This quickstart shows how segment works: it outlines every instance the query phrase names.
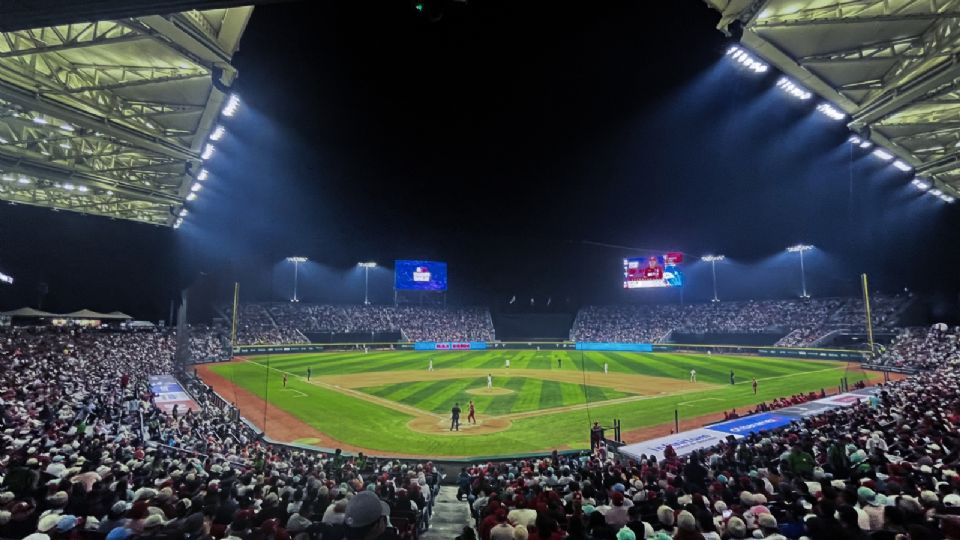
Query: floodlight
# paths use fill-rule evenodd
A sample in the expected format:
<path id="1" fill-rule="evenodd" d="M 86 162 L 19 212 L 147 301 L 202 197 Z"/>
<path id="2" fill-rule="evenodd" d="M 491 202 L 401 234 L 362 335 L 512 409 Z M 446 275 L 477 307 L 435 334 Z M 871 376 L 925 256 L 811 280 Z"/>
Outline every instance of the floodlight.
<path id="1" fill-rule="evenodd" d="M 291 256 L 293 257 L 288 257 L 285 259 L 289 262 L 299 263 L 303 263 L 308 261 L 308 257 L 298 256 Z"/>
<path id="2" fill-rule="evenodd" d="M 0 272 L 0 282 L 6 283 L 9 284 L 13 284 L 14 282 L 14 278 L 10 275 Z"/>
<path id="3" fill-rule="evenodd" d="M 878 148 L 873 151 L 873 155 L 883 160 L 888 161 L 894 158 L 892 154 L 881 148 Z"/>
<path id="4" fill-rule="evenodd" d="M 31 182 L 31 180 L 29 178 L 22 176 L 17 179 L 19 184 L 30 184 Z"/>
<path id="5" fill-rule="evenodd" d="M 89 191 L 89 189 L 87 186 L 81 185 L 77 187 L 77 191 L 81 192 L 85 192 L 84 193 Z"/>
<path id="6" fill-rule="evenodd" d="M 46 119 L 40 116 L 36 116 L 31 120 L 35 123 L 41 125 L 45 125 L 49 122 Z"/>
<path id="7" fill-rule="evenodd" d="M 70 144 L 68 142 L 64 142 L 59 144 L 59 147 L 66 149 L 70 149 L 72 148 Z"/>
<path id="8" fill-rule="evenodd" d="M 70 191 L 72 191 L 76 188 L 75 187 L 72 183 L 66 183 L 62 185 L 63 189 Z"/>
<path id="9" fill-rule="evenodd" d="M 375 262 L 369 261 L 371 262 L 360 262 L 356 265 L 359 267 L 366 268 L 373 268 L 377 267 L 377 263 Z"/>
<path id="10" fill-rule="evenodd" d="M 808 251 L 814 249 L 814 246 L 810 245 L 798 244 L 796 245 L 790 246 L 785 249 L 789 252 L 801 252 Z"/>
<path id="11" fill-rule="evenodd" d="M 862 141 L 862 139 L 856 135 L 851 135 L 848 139 L 849 142 L 853 144 L 860 144 Z"/>
<path id="12" fill-rule="evenodd" d="M 192 192 L 197 192 L 201 190 L 202 188 L 202 184 L 198 183 L 194 183 L 190 188 Z"/>
<path id="13" fill-rule="evenodd" d="M 182 208 L 179 213 L 179 215 L 181 218 L 187 216 L 189 212 L 188 211 L 186 208 Z"/>
<path id="14" fill-rule="evenodd" d="M 218 125 L 210 135 L 210 139 L 214 141 L 218 141 L 222 139 L 225 134 L 225 127 Z"/>
<path id="15" fill-rule="evenodd" d="M 205 146 L 201 156 L 202 160 L 208 160 L 212 157 L 216 150 L 214 146 L 208 143 Z"/>
<path id="16" fill-rule="evenodd" d="M 781 77 L 777 82 L 776 86 L 795 98 L 802 100 L 806 100 L 812 98 L 812 93 L 804 88 L 796 84 L 786 77 Z"/>
<path id="17" fill-rule="evenodd" d="M 931 189 L 928 193 L 937 197 L 939 197 L 944 193 L 939 189 Z"/>
<path id="18" fill-rule="evenodd" d="M 723 255 L 706 255 L 701 257 L 701 260 L 705 262 L 717 262 L 725 260 L 725 256 Z"/>
<path id="19" fill-rule="evenodd" d="M 911 182 L 916 188 L 922 191 L 925 191 L 931 188 L 931 184 L 923 179 L 919 178 L 914 178 Z"/>
<path id="20" fill-rule="evenodd" d="M 828 103 L 822 103 L 816 107 L 818 111 L 819 111 L 830 119 L 839 121 L 846 119 L 846 114 L 832 105 Z"/>
<path id="21" fill-rule="evenodd" d="M 197 199 L 197 194 L 193 192 L 187 194 L 186 199 L 188 201 L 193 201 Z"/>
<path id="22" fill-rule="evenodd" d="M 893 162 L 893 166 L 901 171 L 906 172 L 910 172 L 913 168 L 908 164 L 899 159 L 898 159 Z"/>
<path id="23" fill-rule="evenodd" d="M 174 229 L 178 229 L 182 224 L 183 223 L 183 219 L 182 218 L 178 218 L 174 223 L 173 227 Z"/>
<path id="24" fill-rule="evenodd" d="M 953 204 L 954 203 L 956 199 L 953 197 L 945 194 L 941 196 L 941 199 L 945 202 L 949 204 Z"/>
<path id="25" fill-rule="evenodd" d="M 757 59 L 751 54 L 739 46 L 732 46 L 727 51 L 726 55 L 737 62 L 741 65 L 757 73 L 764 73 L 769 69 L 768 65 Z"/>
<path id="26" fill-rule="evenodd" d="M 0 137 L 0 144 L 8 144 L 9 142 L 8 140 L 2 137 Z"/>
<path id="27" fill-rule="evenodd" d="M 231 94 L 228 99 L 226 104 L 223 109 L 223 115 L 227 117 L 231 117 L 235 115 L 238 109 L 240 104 L 240 100 L 235 94 Z"/>
<path id="28" fill-rule="evenodd" d="M 872 147 L 873 143 L 869 140 L 865 140 L 859 144 L 860 148 L 864 149 L 868 149 Z"/>
<path id="29" fill-rule="evenodd" d="M 72 132 L 74 131 L 74 127 L 68 123 L 64 123 L 59 126 L 60 129 L 65 131 Z"/>
<path id="30" fill-rule="evenodd" d="M 200 181 L 204 181 L 208 178 L 209 172 L 205 169 L 201 169 L 196 178 L 196 179 Z"/>
<path id="31" fill-rule="evenodd" d="M 4 174 L 0 177 L 3 181 L 10 182 L 15 181 L 15 177 L 11 174 L 7 173 L 8 174 Z"/>

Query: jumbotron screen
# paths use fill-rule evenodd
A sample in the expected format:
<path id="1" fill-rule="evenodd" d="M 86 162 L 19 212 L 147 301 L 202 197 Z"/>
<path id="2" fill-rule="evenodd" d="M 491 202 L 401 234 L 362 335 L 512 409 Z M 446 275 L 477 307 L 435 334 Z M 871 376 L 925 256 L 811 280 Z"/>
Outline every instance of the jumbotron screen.
<path id="1" fill-rule="evenodd" d="M 396 260 L 395 265 L 395 289 L 403 290 L 445 291 L 447 287 L 447 264 L 443 262 L 410 260 Z"/>
<path id="2" fill-rule="evenodd" d="M 627 289 L 683 287 L 683 275 L 679 268 L 683 261 L 683 254 L 675 251 L 663 255 L 629 258 L 623 259 L 623 287 Z"/>

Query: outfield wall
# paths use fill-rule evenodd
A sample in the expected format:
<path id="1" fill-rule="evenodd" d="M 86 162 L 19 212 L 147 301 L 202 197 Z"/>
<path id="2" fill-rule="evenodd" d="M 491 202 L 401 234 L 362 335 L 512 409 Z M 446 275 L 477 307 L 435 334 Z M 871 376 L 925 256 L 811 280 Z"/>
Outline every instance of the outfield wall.
<path id="1" fill-rule="evenodd" d="M 566 342 L 399 342 L 319 344 L 253 345 L 237 347 L 237 354 L 247 356 L 353 350 L 390 350 L 453 351 L 503 349 L 508 350 L 564 350 L 642 352 L 690 352 L 728 354 L 754 354 L 759 356 L 844 361 L 868 362 L 871 357 L 870 352 L 843 349 L 767 347 L 768 346 L 660 343 Z"/>

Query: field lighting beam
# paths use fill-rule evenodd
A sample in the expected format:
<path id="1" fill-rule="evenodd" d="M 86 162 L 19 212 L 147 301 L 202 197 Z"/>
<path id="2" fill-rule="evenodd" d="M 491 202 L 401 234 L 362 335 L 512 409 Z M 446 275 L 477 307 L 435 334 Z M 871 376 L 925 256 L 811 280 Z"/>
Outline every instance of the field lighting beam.
<path id="1" fill-rule="evenodd" d="M 712 270 L 713 284 L 713 297 L 712 302 L 719 302 L 717 290 L 717 285 L 716 262 L 725 261 L 725 256 L 721 254 L 719 255 L 708 255 L 701 257 L 702 261 L 711 263 Z"/>
<path id="2" fill-rule="evenodd" d="M 308 257 L 293 256 L 295 257 L 287 257 L 286 260 L 294 264 L 294 278 L 293 297 L 291 298 L 291 302 L 300 302 L 297 294 L 298 284 L 298 274 L 299 264 L 304 263 L 308 261 Z"/>
<path id="3" fill-rule="evenodd" d="M 359 262 L 358 267 L 364 268 L 365 275 L 364 298 L 364 305 L 370 305 L 368 294 L 369 288 L 369 269 L 377 267 L 377 263 L 371 261 L 369 262 Z"/>
<path id="4" fill-rule="evenodd" d="M 814 246 L 810 245 L 798 244 L 793 246 L 788 247 L 786 251 L 793 253 L 799 253 L 800 259 L 802 293 L 801 298 L 805 299 L 810 298 L 809 294 L 807 292 L 805 281 L 804 252 L 814 249 Z"/>

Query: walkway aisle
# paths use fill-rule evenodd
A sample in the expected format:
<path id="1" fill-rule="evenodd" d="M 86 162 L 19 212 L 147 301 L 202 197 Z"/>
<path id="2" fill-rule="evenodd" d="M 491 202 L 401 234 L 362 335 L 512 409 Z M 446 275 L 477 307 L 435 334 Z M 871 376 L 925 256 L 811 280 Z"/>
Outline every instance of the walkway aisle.
<path id="1" fill-rule="evenodd" d="M 457 491 L 457 486 L 442 486 L 435 502 L 429 530 L 420 536 L 420 540 L 452 540 L 461 534 L 464 525 L 472 524 L 467 501 L 457 501 L 456 497 Z"/>

